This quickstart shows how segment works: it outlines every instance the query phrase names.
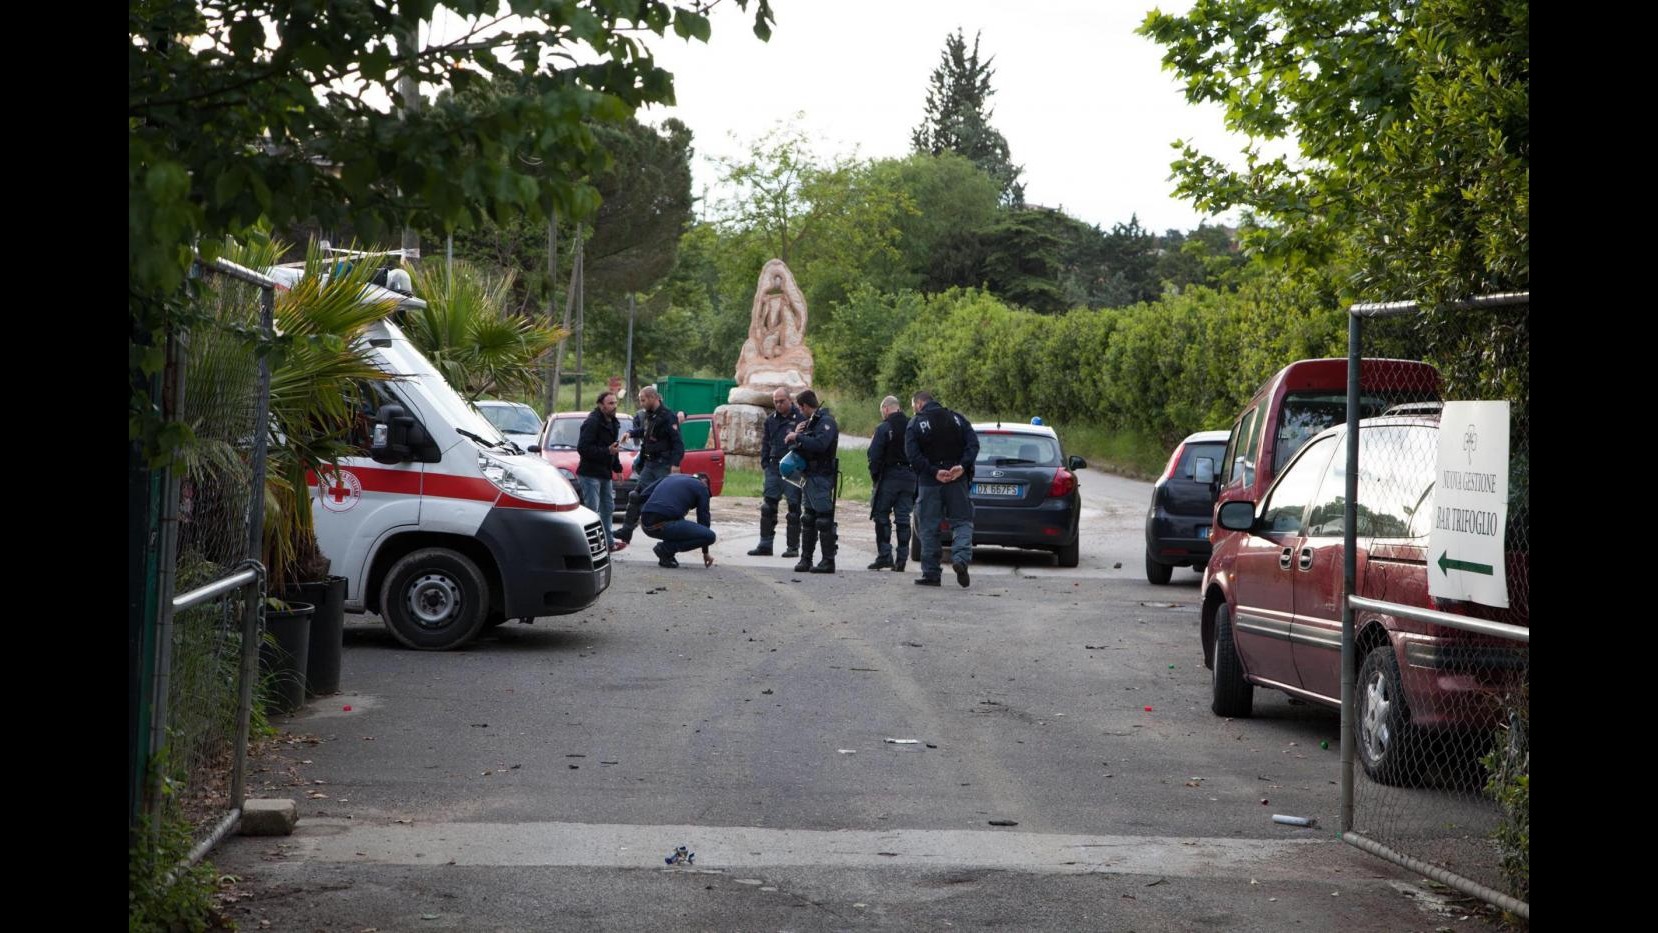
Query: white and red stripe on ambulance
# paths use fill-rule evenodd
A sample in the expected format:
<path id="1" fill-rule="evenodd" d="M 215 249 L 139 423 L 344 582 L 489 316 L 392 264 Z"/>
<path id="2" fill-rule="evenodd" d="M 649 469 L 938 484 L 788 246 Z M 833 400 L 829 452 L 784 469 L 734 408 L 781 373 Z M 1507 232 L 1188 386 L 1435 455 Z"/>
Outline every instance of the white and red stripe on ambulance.
<path id="1" fill-rule="evenodd" d="M 319 500 L 329 511 L 347 511 L 366 493 L 383 493 L 395 495 L 411 495 L 486 503 L 496 507 L 559 512 L 572 511 L 580 507 L 580 502 L 554 503 L 524 499 L 504 492 L 484 478 L 373 467 L 343 466 L 336 470 L 324 468 L 324 482 L 319 492 Z M 308 471 L 307 484 L 314 489 L 318 487 L 317 473 Z"/>

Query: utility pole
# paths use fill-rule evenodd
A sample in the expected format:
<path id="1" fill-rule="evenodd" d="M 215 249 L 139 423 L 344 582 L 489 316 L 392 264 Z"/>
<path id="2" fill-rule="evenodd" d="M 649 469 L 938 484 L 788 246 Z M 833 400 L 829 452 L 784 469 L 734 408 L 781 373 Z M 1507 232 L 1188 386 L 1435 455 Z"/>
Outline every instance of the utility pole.
<path id="1" fill-rule="evenodd" d="M 583 229 L 578 225 L 575 237 L 575 252 L 573 257 L 571 281 L 565 304 L 562 329 L 570 335 L 571 316 L 577 295 L 577 285 L 581 272 L 583 252 L 582 239 Z M 569 338 L 567 337 L 559 342 L 549 394 L 549 415 L 557 411 L 557 399 L 562 379 L 564 359 Z"/>
<path id="2" fill-rule="evenodd" d="M 626 355 L 626 361 L 624 373 L 624 391 L 631 393 L 633 386 L 633 344 L 635 320 L 635 295 L 630 292 L 628 299 L 629 310 L 628 321 L 628 333 Z"/>
<path id="3" fill-rule="evenodd" d="M 398 32 L 399 51 L 408 59 L 399 77 L 398 88 L 402 103 L 401 114 L 406 119 L 409 115 L 418 113 L 421 100 L 418 79 L 418 59 L 421 49 L 420 36 L 420 20 L 416 17 Z M 401 260 L 404 265 L 418 258 L 420 245 L 418 233 L 406 224 L 402 230 L 401 245 L 402 251 Z"/>
<path id="4" fill-rule="evenodd" d="M 582 400 L 585 372 L 583 358 L 585 327 L 585 292 L 584 249 L 578 248 L 577 260 L 579 273 L 576 279 L 577 312 L 576 337 L 577 369 L 576 410 L 583 410 Z"/>
<path id="5" fill-rule="evenodd" d="M 552 313 L 559 309 L 559 209 L 554 207 L 551 217 L 547 217 L 547 326 L 552 326 Z M 545 366 L 545 382 L 547 386 L 547 414 L 554 414 L 554 405 L 559 399 L 559 385 L 551 358 Z M 559 341 L 560 354 L 564 349 L 564 341 Z M 565 356 L 559 356 L 561 362 Z"/>

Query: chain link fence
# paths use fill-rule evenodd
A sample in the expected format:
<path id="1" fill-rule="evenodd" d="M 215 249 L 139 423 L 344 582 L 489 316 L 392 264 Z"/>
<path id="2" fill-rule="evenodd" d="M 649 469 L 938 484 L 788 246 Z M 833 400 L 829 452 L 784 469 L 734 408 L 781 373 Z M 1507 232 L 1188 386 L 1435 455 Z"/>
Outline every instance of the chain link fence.
<path id="1" fill-rule="evenodd" d="M 258 559 L 263 524 L 268 373 L 258 354 L 259 335 L 270 333 L 274 282 L 223 259 L 197 268 L 205 277 L 182 328 L 171 337 L 163 413 L 191 430 L 163 484 L 159 548 L 159 602 L 147 782 L 146 812 L 155 825 L 186 825 L 198 856 L 232 828 L 240 814 L 245 750 L 250 729 L 263 610 L 264 573 Z"/>
<path id="2" fill-rule="evenodd" d="M 1344 840 L 1529 920 L 1529 294 L 1492 296 L 1428 311 L 1409 303 L 1356 305 L 1350 311 L 1349 418 L 1345 466 L 1342 771 Z M 1353 402 L 1373 394 L 1446 400 L 1395 405 L 1379 414 Z M 1359 361 L 1386 357 L 1427 361 L 1437 370 L 1367 367 Z"/>

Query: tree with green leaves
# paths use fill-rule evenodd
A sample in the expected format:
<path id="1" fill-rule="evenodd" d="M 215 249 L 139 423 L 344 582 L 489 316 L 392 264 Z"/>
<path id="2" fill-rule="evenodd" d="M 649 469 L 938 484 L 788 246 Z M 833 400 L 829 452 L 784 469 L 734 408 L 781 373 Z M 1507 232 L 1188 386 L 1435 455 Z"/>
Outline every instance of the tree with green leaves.
<path id="1" fill-rule="evenodd" d="M 915 151 L 936 155 L 949 151 L 966 157 L 999 184 L 1003 204 L 1017 208 L 1024 204 L 1024 186 L 1018 181 L 1023 167 L 1012 165 L 1006 138 L 989 123 L 994 112 L 987 103 L 994 91 L 991 85 L 993 57 L 979 61 L 979 33 L 971 50 L 967 49 L 962 30 L 947 36 L 938 67 L 933 71 L 926 97 L 923 121 L 911 134 Z"/>
<path id="2" fill-rule="evenodd" d="M 938 154 L 914 153 L 905 158 L 878 160 L 869 167 L 879 187 L 901 192 L 913 206 L 913 210 L 900 212 L 896 220 L 899 266 L 881 283 L 871 283 L 885 291 L 913 288 L 935 293 L 956 285 L 968 286 L 978 284 L 979 237 L 996 221 L 1001 190 L 998 182 L 957 152 L 947 151 Z"/>
<path id="3" fill-rule="evenodd" d="M 1165 47 L 1164 66 L 1184 77 L 1189 101 L 1221 103 L 1229 129 L 1260 139 L 1294 138 L 1301 159 L 1266 158 L 1252 145 L 1240 170 L 1185 144 L 1174 166 L 1179 192 L 1207 211 L 1245 208 L 1262 218 L 1252 240 L 1269 255 L 1311 267 L 1337 262 L 1351 268 L 1352 300 L 1413 299 L 1428 305 L 1485 293 L 1529 288 L 1529 0 L 1349 0 L 1288 4 L 1263 0 L 1197 0 L 1184 16 L 1150 12 L 1139 31 Z"/>
<path id="4" fill-rule="evenodd" d="M 598 206 L 598 191 L 590 179 L 605 169 L 594 122 L 622 123 L 640 105 L 673 102 L 673 76 L 655 63 L 643 35 L 708 39 L 711 0 L 611 2 L 607 0 L 475 0 L 450 6 L 465 22 L 461 36 L 428 46 L 417 39 L 436 9 L 434 0 L 338 0 L 325 4 L 287 0 L 136 0 L 129 4 L 129 323 L 131 331 L 129 433 L 149 460 L 162 460 L 181 432 L 164 424 L 149 398 L 149 380 L 163 366 L 162 334 L 183 309 L 181 292 L 194 248 L 216 254 L 222 239 L 262 220 L 278 230 L 298 221 L 349 222 L 362 237 L 402 225 L 447 231 L 488 218 L 586 217 Z M 485 80 L 510 81 L 513 90 L 485 112 L 464 112 L 453 96 L 415 102 L 415 87 L 463 89 Z M 770 33 L 770 0 L 734 0 L 743 8 L 755 7 L 754 31 L 764 40 Z"/>
<path id="5" fill-rule="evenodd" d="M 899 219 L 915 210 L 905 193 L 892 187 L 883 175 L 871 172 L 868 163 L 851 155 L 824 160 L 815 153 L 807 136 L 797 125 L 780 125 L 752 143 L 744 159 L 721 159 L 723 181 L 733 193 L 716 206 L 716 218 L 723 237 L 745 241 L 731 252 L 743 264 L 733 281 L 747 281 L 745 299 L 751 298 L 758 269 L 770 258 L 781 258 L 797 276 L 817 322 L 819 315 L 865 280 L 872 270 L 891 269 L 901 258 L 896 246 Z"/>

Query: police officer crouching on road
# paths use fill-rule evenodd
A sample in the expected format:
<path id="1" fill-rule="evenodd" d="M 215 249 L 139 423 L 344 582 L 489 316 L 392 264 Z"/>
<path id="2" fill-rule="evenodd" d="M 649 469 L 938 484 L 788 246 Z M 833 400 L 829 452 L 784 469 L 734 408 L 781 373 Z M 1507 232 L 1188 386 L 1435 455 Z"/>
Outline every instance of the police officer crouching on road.
<path id="1" fill-rule="evenodd" d="M 875 570 L 890 568 L 897 572 L 903 572 L 910 547 L 910 525 L 911 509 L 916 493 L 916 477 L 905 456 L 907 419 L 896 396 L 888 396 L 881 402 L 880 411 L 884 420 L 876 429 L 867 452 L 870 474 L 872 478 L 871 517 L 875 524 L 877 557 L 866 569 Z M 890 534 L 895 519 L 897 533 L 897 550 L 893 551 Z"/>
<path id="2" fill-rule="evenodd" d="M 647 493 L 647 500 L 642 509 L 641 526 L 648 537 L 660 539 L 654 550 L 661 568 L 678 568 L 677 553 L 701 548 L 705 568 L 713 567 L 714 561 L 708 549 L 718 538 L 711 526 L 709 477 L 701 472 L 691 476 L 681 473 L 667 476 L 652 484 Z M 694 509 L 696 513 L 695 521 L 689 520 L 687 516 Z"/>
<path id="3" fill-rule="evenodd" d="M 968 587 L 972 545 L 973 508 L 968 493 L 979 448 L 976 434 L 964 417 L 941 406 L 928 391 L 918 391 L 912 398 L 915 416 L 909 423 L 905 437 L 905 448 L 908 461 L 916 473 L 918 488 L 916 520 L 921 541 L 921 576 L 915 581 L 918 585 L 939 586 L 941 575 L 939 528 L 941 517 L 949 519 L 953 535 L 951 561 L 959 586 Z"/>
<path id="4" fill-rule="evenodd" d="M 789 450 L 784 438 L 805 421 L 805 415 L 791 399 L 787 390 L 779 386 L 772 394 L 774 410 L 764 421 L 761 460 L 764 476 L 763 501 L 761 506 L 760 539 L 757 546 L 746 553 L 751 556 L 772 556 L 780 499 L 787 501 L 786 549 L 781 556 L 785 558 L 798 557 L 801 528 L 801 506 L 802 490 L 795 485 L 782 481 L 778 463 Z"/>
<path id="5" fill-rule="evenodd" d="M 815 392 L 807 390 L 800 393 L 796 400 L 807 420 L 785 436 L 785 442 L 805 459 L 803 499 L 804 505 L 800 560 L 793 569 L 797 572 L 834 573 L 837 538 L 834 517 L 834 497 L 838 466 L 838 427 L 829 409 L 821 407 Z M 820 541 L 822 545 L 822 560 L 814 567 L 811 562 L 814 548 Z"/>
<path id="6" fill-rule="evenodd" d="M 671 473 L 676 472 L 684 456 L 684 448 L 678 416 L 663 404 L 662 396 L 653 384 L 640 389 L 639 398 L 644 407 L 635 415 L 634 427 L 626 433 L 640 440 L 640 449 L 634 464 L 635 487 L 629 498 L 629 504 L 623 527 L 615 536 L 617 540 L 630 544 L 644 501 L 645 489 Z"/>

